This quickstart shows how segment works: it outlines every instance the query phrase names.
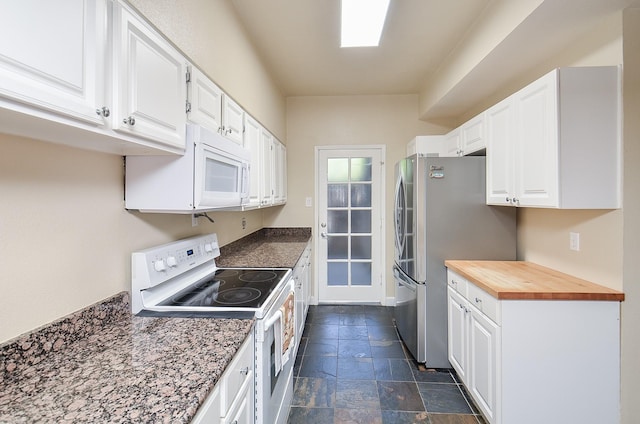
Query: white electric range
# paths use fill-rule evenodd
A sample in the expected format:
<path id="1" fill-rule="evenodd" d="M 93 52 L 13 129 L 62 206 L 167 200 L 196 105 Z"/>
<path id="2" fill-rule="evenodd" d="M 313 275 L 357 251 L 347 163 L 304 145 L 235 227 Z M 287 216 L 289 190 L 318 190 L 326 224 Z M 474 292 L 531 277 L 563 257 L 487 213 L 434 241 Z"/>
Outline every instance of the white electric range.
<path id="1" fill-rule="evenodd" d="M 283 313 L 285 303 L 295 304 L 291 301 L 294 291 L 290 268 L 216 268 L 215 259 L 221 255 L 216 233 L 181 240 L 132 253 L 132 282 L 131 286 L 132 312 L 140 316 L 207 318 L 256 318 L 255 326 L 256 424 L 285 423 L 293 391 L 293 348 L 284 350 L 283 341 L 286 318 Z M 295 346 L 294 340 L 288 340 L 288 346 Z M 293 333 L 293 338 L 301 336 Z"/>

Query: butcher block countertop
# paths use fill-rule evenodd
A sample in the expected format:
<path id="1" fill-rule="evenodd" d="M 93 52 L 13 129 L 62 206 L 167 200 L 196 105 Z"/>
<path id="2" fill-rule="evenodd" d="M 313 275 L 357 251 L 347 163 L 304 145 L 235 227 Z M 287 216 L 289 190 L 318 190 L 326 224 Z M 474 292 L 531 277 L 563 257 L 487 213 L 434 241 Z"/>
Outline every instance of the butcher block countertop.
<path id="1" fill-rule="evenodd" d="M 522 261 L 484 261 L 462 260 L 445 260 L 445 266 L 465 278 L 497 299 L 516 300 L 583 300 L 624 301 L 624 293 L 530 262 Z"/>

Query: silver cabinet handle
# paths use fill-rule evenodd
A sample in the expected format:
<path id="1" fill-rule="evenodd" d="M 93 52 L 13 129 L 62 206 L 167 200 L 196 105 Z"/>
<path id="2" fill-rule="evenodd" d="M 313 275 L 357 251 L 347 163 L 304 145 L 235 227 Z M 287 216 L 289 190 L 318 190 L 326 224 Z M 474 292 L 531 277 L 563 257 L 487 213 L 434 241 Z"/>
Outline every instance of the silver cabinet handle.
<path id="1" fill-rule="evenodd" d="M 133 116 L 129 116 L 129 117 L 123 119 L 123 123 L 126 124 L 133 126 L 135 125 L 135 118 Z"/>
<path id="2" fill-rule="evenodd" d="M 105 107 L 100 108 L 96 109 L 96 114 L 105 118 L 110 116 L 110 112 L 109 108 Z"/>
<path id="3" fill-rule="evenodd" d="M 246 375 L 244 376 L 248 375 L 249 371 L 249 367 L 246 367 L 242 369 L 241 368 L 240 373 L 242 375 Z"/>
<path id="4" fill-rule="evenodd" d="M 475 300 L 476 303 L 481 303 L 482 301 L 482 300 L 476 297 Z"/>

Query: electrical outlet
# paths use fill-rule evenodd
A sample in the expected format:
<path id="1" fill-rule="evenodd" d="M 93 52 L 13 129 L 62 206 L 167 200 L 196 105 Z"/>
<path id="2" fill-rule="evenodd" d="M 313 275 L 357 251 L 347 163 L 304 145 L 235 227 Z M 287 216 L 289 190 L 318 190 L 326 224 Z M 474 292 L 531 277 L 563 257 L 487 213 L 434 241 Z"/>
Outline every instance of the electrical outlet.
<path id="1" fill-rule="evenodd" d="M 193 214 L 191 215 L 192 219 L 192 227 L 197 227 L 199 223 L 198 222 L 198 218 L 194 215 L 196 214 Z"/>
<path id="2" fill-rule="evenodd" d="M 245 228 L 246 230 L 247 222 L 245 217 L 242 217 L 241 223 L 243 231 Z"/>
<path id="3" fill-rule="evenodd" d="M 312 197 L 306 197 L 305 200 L 305 207 L 311 207 L 312 205 Z"/>
<path id="4" fill-rule="evenodd" d="M 575 232 L 570 232 L 569 234 L 570 238 L 569 242 L 570 242 L 569 246 L 570 250 L 575 251 L 579 251 L 580 249 L 580 234 Z"/>

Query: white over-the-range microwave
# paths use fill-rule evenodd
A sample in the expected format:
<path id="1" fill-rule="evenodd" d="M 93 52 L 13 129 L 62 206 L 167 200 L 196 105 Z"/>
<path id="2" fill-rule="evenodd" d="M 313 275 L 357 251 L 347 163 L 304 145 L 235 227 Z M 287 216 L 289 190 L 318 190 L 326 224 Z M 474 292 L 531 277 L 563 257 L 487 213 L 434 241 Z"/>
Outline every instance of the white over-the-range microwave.
<path id="1" fill-rule="evenodd" d="M 130 156 L 126 157 L 125 184 L 125 208 L 148 212 L 191 213 L 226 208 L 237 208 L 247 204 L 249 199 L 249 175 L 250 153 L 247 149 L 213 131 L 201 126 L 187 124 L 185 155 L 179 156 Z"/>

